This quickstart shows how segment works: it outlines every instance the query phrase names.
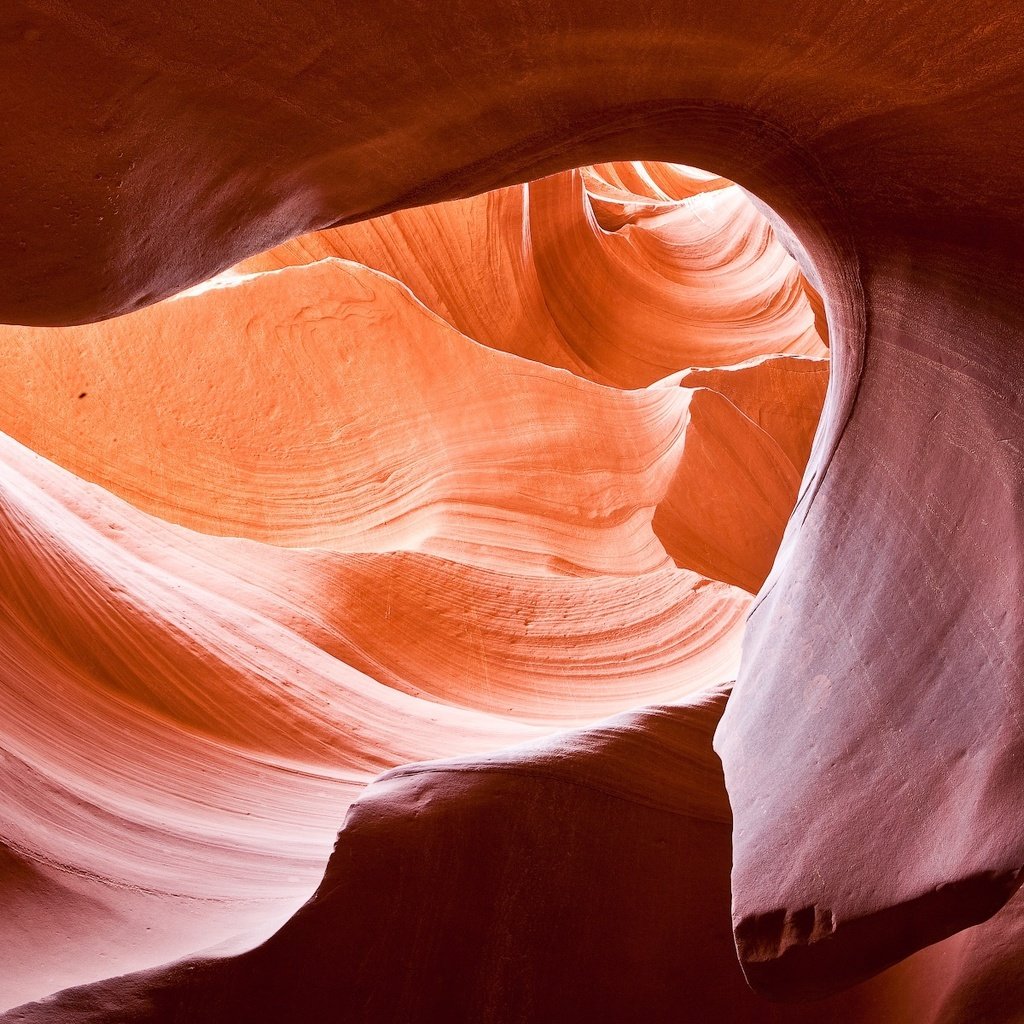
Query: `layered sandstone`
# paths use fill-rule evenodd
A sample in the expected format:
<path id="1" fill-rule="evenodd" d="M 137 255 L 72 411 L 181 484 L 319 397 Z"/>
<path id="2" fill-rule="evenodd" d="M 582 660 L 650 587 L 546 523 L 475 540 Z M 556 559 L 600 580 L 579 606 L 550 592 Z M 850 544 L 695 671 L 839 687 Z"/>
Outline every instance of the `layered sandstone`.
<path id="1" fill-rule="evenodd" d="M 3 429 L 55 462 L 135 503 L 141 533 L 179 528 L 228 548 L 261 544 L 260 567 L 287 557 L 385 557 L 395 545 L 486 573 L 523 554 L 523 577 L 632 577 L 684 567 L 756 590 L 737 684 L 715 736 L 733 814 L 731 908 L 743 972 L 759 992 L 781 998 L 832 994 L 935 942 L 940 1021 L 1013 1019 L 1016 903 L 1024 846 L 1014 802 L 1021 788 L 1020 675 L 1021 315 L 1023 20 L 1005 0 L 858 5 L 655 2 L 639 13 L 610 2 L 309 7 L 237 1 L 223 5 L 16 4 L 2 15 L 5 80 L 0 318 L 13 325 L 110 325 L 74 328 L 56 360 L 33 362 L 46 343 L 14 331 Z M 507 517 L 502 478 L 468 494 L 456 468 L 437 478 L 421 432 L 407 453 L 425 490 L 394 480 L 398 525 L 364 511 L 350 522 L 330 500 L 331 430 L 303 444 L 289 402 L 250 413 L 254 444 L 198 416 L 198 465 L 159 432 L 160 391 L 189 370 L 170 353 L 147 354 L 115 419 L 88 420 L 89 387 L 64 370 L 135 316 L 155 327 L 173 305 L 263 286 L 249 276 L 153 306 L 245 259 L 277 259 L 283 276 L 328 273 L 318 257 L 362 237 L 378 251 L 354 277 L 375 282 L 403 267 L 432 293 L 415 334 L 443 359 L 460 336 L 551 381 L 619 390 L 592 456 L 609 458 L 606 519 L 588 523 L 573 481 L 545 482 Z M 171 746 L 197 724 L 188 691 L 151 682 L 178 672 L 178 649 L 130 686 L 91 645 L 135 635 L 131 607 L 150 620 L 141 568 L 108 587 L 107 559 L 65 550 L 85 497 L 54 497 L 71 480 L 45 462 L 48 484 L 11 487 L 4 600 L 10 607 L 5 676 L 23 685 L 11 731 L 52 692 L 32 680 L 95 675 L 116 698 L 100 704 L 113 716 L 140 705 Z M 742 275 L 757 236 L 767 265 L 787 250 L 799 265 L 777 273 L 800 316 L 772 306 L 749 273 L 730 301 L 765 315 L 763 345 L 730 330 L 728 364 L 772 355 L 813 356 L 821 292 L 828 315 L 833 378 L 814 452 L 800 484 L 793 436 L 779 438 L 769 400 L 694 389 L 687 368 L 716 362 L 674 355 L 708 350 L 715 309 L 682 318 L 616 265 L 626 258 L 685 291 L 690 267 L 669 274 L 662 205 L 681 201 L 711 217 L 742 197 L 718 173 L 759 195 L 775 234 L 747 225 L 718 255 Z M 479 194 L 503 186 L 497 218 L 518 227 L 512 262 L 479 272 L 502 296 L 483 314 L 436 265 L 455 266 L 479 237 L 467 230 L 457 251 L 405 262 L 411 233 L 431 224 L 410 207 Z M 676 475 L 715 462 L 701 433 L 702 407 L 728 461 L 740 468 L 747 449 L 766 459 L 764 503 L 751 501 L 758 473 L 729 485 L 727 544 L 703 534 L 671 491 Z M 63 906 L 60 867 L 10 843 L 11 906 Z M 156 650 L 176 637 L 198 659 L 240 657 L 210 624 L 198 653 L 169 596 L 160 598 Z M 99 766 L 63 766 L 26 773 L 49 791 L 27 803 L 47 810 L 71 792 L 87 799 Z M 322 536 L 270 459 L 262 487 L 251 484 L 275 441 L 294 448 L 296 477 L 327 513 Z M 64 742 L 87 712 L 57 697 L 70 721 L 29 720 L 15 756 Z M 736 543 L 779 531 L 778 503 L 797 489 L 797 506 L 775 562 L 760 541 L 735 562 Z M 104 622 L 76 646 L 71 588 L 80 584 Z M 608 161 L 642 157 L 712 167 L 717 175 L 609 168 Z M 138 980 L 70 998 L 124 1015 Z M 567 252 L 576 255 L 598 330 L 580 333 Z M 327 738 L 304 728 L 268 731 L 274 757 Z M 538 332 L 521 351 L 506 295 L 519 296 Z M 640 298 L 635 335 L 618 320 L 617 281 Z M 544 222 L 568 224 L 528 260 L 539 208 Z M 242 717 L 225 737 L 249 750 L 260 730 Z M 356 222 L 389 213 L 407 220 L 377 237 Z M 889 989 L 927 1021 L 917 982 Z M 539 423 L 550 406 L 539 385 L 522 404 Z M 66 392 L 35 393 L 32 374 L 52 372 Z M 117 758 L 110 735 L 142 734 L 120 725 L 87 752 Z M 182 998 L 195 971 L 153 981 Z M 586 199 L 586 222 L 559 219 L 570 201 Z M 498 732 L 543 725 L 498 715 Z M 279 593 L 266 617 L 278 649 Z M 473 445 L 445 422 L 443 444 Z M 100 802 L 100 820 L 134 820 Z M 548 184 L 515 192 L 520 183 L 558 172 Z M 186 480 L 160 483 L 185 457 Z M 148 798 L 127 797 L 132 812 L 144 819 Z M 528 454 L 562 468 L 557 449 Z M 411 525 L 418 507 L 438 513 Z M 216 628 L 236 628 L 213 608 Z M 789 422 L 806 437 L 806 415 Z"/>
<path id="2" fill-rule="evenodd" d="M 612 165 L 301 239 L 163 304 L 81 328 L 0 328 L 3 505 L 4 841 L 12 865 L 4 880 L 7 1004 L 206 950 L 225 956 L 266 940 L 314 888 L 345 807 L 384 768 L 471 753 L 470 779 L 484 753 L 647 702 L 666 706 L 736 676 L 745 614 L 777 548 L 809 448 L 828 373 L 805 278 L 739 187 L 680 167 Z M 599 374 L 569 359 L 587 336 L 582 314 L 600 291 L 578 295 L 552 272 L 588 241 L 610 282 L 625 275 L 609 345 L 676 326 L 678 337 L 640 383 L 628 362 Z M 676 754 L 683 794 L 714 801 L 715 844 L 728 843 L 727 815 L 705 728 L 700 752 Z M 763 329 L 712 345 L 725 300 L 753 309 Z M 575 764 L 598 731 L 545 753 L 585 785 L 604 755 Z M 527 779 L 544 778 L 540 747 L 493 760 Z M 581 304 L 556 325 L 526 281 Z M 535 236 L 569 228 L 559 261 L 541 260 Z M 526 242 L 521 219 L 506 214 L 548 191 Z M 630 792 L 658 788 L 643 773 L 657 768 L 640 747 Z M 725 291 L 709 309 L 697 303 L 701 280 Z M 710 227 L 694 214 L 708 198 L 724 207 Z M 55 958 L 53 913 L 68 932 L 68 946 Z M 316 960 L 283 933 L 271 946 Z M 630 301 L 631 283 L 644 275 L 654 289 Z M 394 911 L 418 921 L 427 910 L 415 901 Z M 321 1002 L 330 998 L 312 976 L 300 985 Z M 386 977 L 363 972 L 371 1002 Z M 720 898 L 728 857 L 712 858 Z M 333 905 L 326 917 L 354 920 L 354 910 Z M 663 375 L 698 355 L 708 365 Z M 530 344 L 547 335 L 550 360 Z M 603 228 L 612 210 L 629 222 Z M 107 1011 L 127 1014 L 118 995 Z"/>

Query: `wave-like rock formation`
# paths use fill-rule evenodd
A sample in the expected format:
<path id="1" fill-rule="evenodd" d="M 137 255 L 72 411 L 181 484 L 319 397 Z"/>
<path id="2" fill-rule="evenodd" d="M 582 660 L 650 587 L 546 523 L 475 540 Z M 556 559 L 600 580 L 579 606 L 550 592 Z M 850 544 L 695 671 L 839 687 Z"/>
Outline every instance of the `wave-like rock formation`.
<path id="1" fill-rule="evenodd" d="M 0 13 L 3 83 L 0 315 L 4 350 L 2 542 L 4 897 L 14 969 L 7 1003 L 225 943 L 251 946 L 300 902 L 327 850 L 327 802 L 337 818 L 371 775 L 412 759 L 445 759 L 374 782 L 352 811 L 319 894 L 257 951 L 99 983 L 11 1015 L 21 1020 L 245 1020 L 334 1012 L 326 962 L 357 980 L 349 1015 L 372 1020 L 601 1018 L 801 1019 L 761 998 L 833 997 L 832 1018 L 955 1024 L 1014 1020 L 1020 1004 L 1021 738 L 1021 296 L 1024 292 L 1024 19 L 1008 0 L 858 3 L 655 0 L 637 11 L 609 1 L 305 6 L 288 0 L 153 5 L 15 0 Z M 715 732 L 732 819 L 713 809 L 708 710 L 686 692 L 727 675 L 745 592 L 756 592 L 735 687 Z M 395 580 L 510 613 L 479 641 L 428 601 L 410 600 L 400 645 L 387 630 Z M 773 372 L 818 395 L 826 311 L 832 376 L 809 464 L 802 465 L 814 412 L 785 412 Z M 550 729 L 622 707 L 632 694 L 667 707 L 685 742 L 653 711 L 553 740 Z M 729 981 L 733 942 L 716 929 L 731 896 L 734 948 L 756 998 Z M 429 970 L 463 968 L 442 998 Z M 648 737 L 658 752 L 616 744 L 620 732 Z M 576 638 L 553 621 L 581 609 Z M 495 761 L 479 751 L 534 740 Z M 419 660 L 416 636 L 445 634 Z"/>
<path id="2" fill-rule="evenodd" d="M 778 1006 L 756 997 L 743 982 L 729 925 L 730 812 L 719 763 L 710 745 L 729 687 L 712 687 L 695 698 L 617 716 L 590 727 L 489 755 L 404 766 L 382 775 L 353 803 L 320 886 L 310 900 L 268 941 L 241 956 L 197 959 L 65 992 L 5 1016 L 13 1024 L 60 1021 L 207 1022 L 341 1019 L 396 1024 L 406 1021 L 644 1020 L 719 1019 L 746 1024 L 859 1024 L 951 1024 L 955 1021 L 1014 1019 L 1016 986 L 1007 986 L 1004 947 L 1024 939 L 1013 905 L 965 941 L 955 937 L 838 996 L 804 1005 Z"/>
<path id="3" fill-rule="evenodd" d="M 341 257 L 342 229 L 301 240 L 302 260 L 284 261 L 287 246 L 209 283 L 122 318 L 71 328 L 0 327 L 0 442 L 4 780 L 2 812 L 5 1005 L 208 950 L 222 957 L 255 945 L 317 960 L 287 928 L 262 945 L 314 889 L 345 808 L 378 773 L 399 764 L 463 755 L 468 779 L 483 764 L 531 784 L 560 764 L 583 786 L 604 755 L 576 763 L 601 730 L 499 756 L 484 753 L 649 702 L 686 717 L 673 703 L 735 677 L 749 597 L 764 579 L 794 500 L 828 377 L 812 305 L 797 265 L 738 186 L 683 168 L 633 164 L 567 172 L 551 180 L 361 225 Z M 680 323 L 674 361 L 700 354 L 706 363 L 631 388 L 567 363 L 567 327 L 549 363 L 525 343 L 553 327 L 502 272 L 533 252 L 520 222 L 490 215 L 547 188 L 562 200 L 537 217 L 536 230 L 575 227 L 563 250 L 619 238 L 598 223 L 614 206 L 633 255 L 618 261 L 635 276 L 646 266 L 644 238 L 673 235 L 679 267 L 660 254 L 662 293 L 616 297 L 621 337 Z M 717 847 L 729 842 L 723 791 L 704 727 L 699 754 L 675 753 L 681 789 L 655 797 L 655 746 L 619 771 L 642 802 L 712 801 Z M 495 252 L 496 275 L 434 310 L 426 270 L 442 242 L 461 254 L 466 236 Z M 736 301 L 759 309 L 753 342 L 710 343 L 716 315 L 696 305 L 701 272 Z M 506 344 L 470 338 L 462 306 L 487 308 L 490 295 L 506 303 Z M 361 941 L 351 892 L 325 912 L 336 942 Z M 192 965 L 172 970 L 175 992 L 212 1010 L 229 996 L 198 995 Z M 392 1012 L 425 1019 L 441 996 L 417 985 Z M 388 976 L 356 968 L 368 987 L 345 986 L 351 1001 L 387 999 Z M 402 230 L 407 261 L 385 263 L 366 240 Z M 734 211 L 708 227 L 694 213 L 707 195 Z M 391 917 L 433 915 L 412 886 Z M 131 1019 L 128 991 L 115 982 L 104 1013 Z M 223 1012 L 279 1015 L 267 996 Z M 467 949 L 458 964 L 488 986 L 489 962 L 472 963 Z M 657 218 L 648 222 L 657 180 L 677 181 L 676 197 L 657 192 Z M 334 998 L 312 974 L 304 984 L 315 1003 Z M 708 863 L 724 899 L 727 855 Z M 383 923 L 374 902 L 389 890 L 374 883 L 365 911 Z M 605 181 L 604 208 L 579 184 Z M 408 228 L 410 217 L 436 227 L 427 239 Z M 400 800 L 383 829 L 402 833 Z M 692 266 L 734 252 L 714 273 Z M 676 290 L 684 270 L 694 281 L 682 300 Z M 369 871 L 386 864 L 371 842 Z M 581 819 L 580 843 L 598 843 Z M 279 981 L 283 1001 L 299 978 Z M 474 266 L 464 257 L 451 282 Z"/>
<path id="4" fill-rule="evenodd" d="M 689 168 L 664 164 L 625 163 L 578 170 L 464 200 L 405 211 L 344 227 L 303 236 L 244 262 L 239 269 L 267 270 L 336 256 L 366 264 L 403 281 L 433 310 L 474 340 L 625 389 L 643 387 L 682 368 L 734 364 L 769 354 L 825 356 L 826 330 L 816 315 L 817 297 L 769 225 L 739 187 Z"/>
<path id="5" fill-rule="evenodd" d="M 241 957 L 194 962 L 61 996 L 10 1016 L 12 1020 L 99 1019 L 207 1021 L 246 1020 L 486 1021 L 495 1020 L 679 1020 L 681 1006 L 695 1007 L 703 1019 L 772 1020 L 772 1007 L 748 992 L 733 954 L 728 912 L 729 809 L 711 738 L 727 693 L 720 687 L 690 703 L 655 707 L 501 754 L 398 768 L 376 781 L 352 807 L 322 883 L 309 903 L 267 943 Z M 885 1007 L 884 994 L 868 990 L 847 1001 L 851 1008 Z M 787 1020 L 818 1021 L 821 1006 L 786 1015 Z M 839 1002 L 830 1020 L 858 1020 Z"/>

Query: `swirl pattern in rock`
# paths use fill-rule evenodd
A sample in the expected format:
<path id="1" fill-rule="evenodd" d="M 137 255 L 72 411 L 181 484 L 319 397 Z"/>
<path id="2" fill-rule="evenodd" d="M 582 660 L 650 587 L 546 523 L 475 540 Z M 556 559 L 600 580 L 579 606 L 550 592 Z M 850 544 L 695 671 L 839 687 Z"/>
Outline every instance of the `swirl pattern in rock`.
<path id="1" fill-rule="evenodd" d="M 989 915 L 979 931 L 956 936 L 942 953 L 960 990 L 943 1015 L 1004 1013 L 1013 1005 L 1015 901 L 1024 858 L 1024 835 L 1016 809 L 1022 786 L 1021 656 L 1021 327 L 1024 134 L 1024 21 L 1008 0 L 910 0 L 906 4 L 655 0 L 636 11 L 609 0 L 564 3 L 301 5 L 292 1 L 152 4 L 13 1 L 0 14 L 5 131 L 0 136 L 5 195 L 0 211 L 0 320 L 62 326 L 137 311 L 289 239 L 440 200 L 456 199 L 591 164 L 582 176 L 597 227 L 628 240 L 655 198 L 701 192 L 668 171 L 610 170 L 604 161 L 640 156 L 711 167 L 757 193 L 770 224 L 827 304 L 834 375 L 796 512 L 746 631 L 744 664 L 716 737 L 734 813 L 732 911 L 744 973 L 760 992 L 783 998 L 832 992 Z M 650 529 L 665 549 L 716 564 L 721 576 L 758 580 L 767 560 L 736 565 L 694 530 L 680 504 Z M 665 358 L 660 339 L 642 338 L 620 358 L 617 309 L 596 333 L 592 373 L 640 374 L 643 345 Z M 567 350 L 565 267 L 545 265 L 554 307 L 541 361 L 558 367 Z M 48 886 L 15 854 L 11 872 L 42 895 Z M 727 203 L 728 185 L 704 175 L 708 207 Z M 609 254 L 628 245 L 586 246 L 588 274 Z M 640 248 L 665 253 L 659 230 Z M 820 330 L 822 306 L 806 298 Z M 439 495 L 448 527 L 451 495 Z"/>
<path id="2" fill-rule="evenodd" d="M 497 749 L 643 703 L 668 703 L 735 677 L 748 599 L 769 568 L 808 450 L 828 371 L 810 307 L 797 266 L 737 186 L 678 168 L 633 163 L 571 172 L 543 182 L 309 237 L 154 307 L 99 324 L 64 328 L 0 328 L 0 441 L 4 779 L 1 838 L 11 866 L 4 876 L 5 1005 L 200 951 L 236 952 L 272 934 L 315 886 L 344 808 L 375 775 L 398 764 Z M 763 331 L 712 344 L 722 309 L 696 305 L 700 279 L 761 310 Z M 620 277 L 616 319 L 595 346 L 604 370 L 572 362 L 587 333 L 579 313 Z M 653 368 L 609 358 L 631 329 L 658 333 L 674 322 L 678 334 Z M 579 295 L 553 271 L 569 253 L 590 249 L 607 284 Z M 536 195 L 527 235 L 565 239 L 529 272 L 542 301 L 511 270 L 535 259 L 520 221 L 503 214 Z M 70 948 L 55 957 L 49 913 L 65 924 Z M 747 474 L 767 479 L 786 465 L 775 490 L 750 492 Z M 728 204 L 708 223 L 693 208 L 707 197 Z M 497 312 L 485 345 L 465 332 L 483 326 L 480 310 Z M 443 240 L 462 261 L 427 260 Z M 533 316 L 561 293 L 560 318 Z M 640 274 L 658 286 L 627 301 Z M 663 374 L 699 355 L 707 368 Z M 491 272 L 464 289 L 475 260 Z M 736 551 L 712 539 L 746 535 Z M 380 237 L 403 258 L 381 259 Z M 687 493 L 702 497 L 684 516 Z"/>

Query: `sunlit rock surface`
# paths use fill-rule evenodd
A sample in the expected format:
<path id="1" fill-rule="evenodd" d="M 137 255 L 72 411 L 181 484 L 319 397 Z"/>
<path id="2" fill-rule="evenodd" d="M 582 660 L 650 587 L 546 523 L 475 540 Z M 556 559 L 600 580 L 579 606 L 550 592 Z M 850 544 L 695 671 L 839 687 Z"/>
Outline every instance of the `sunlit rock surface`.
<path id="1" fill-rule="evenodd" d="M 428 307 L 474 340 L 619 387 L 640 388 L 685 367 L 733 364 L 768 354 L 825 356 L 825 327 L 815 320 L 815 296 L 808 296 L 802 274 L 757 209 L 737 186 L 687 167 L 626 163 L 577 170 L 469 199 L 396 213 L 390 216 L 300 237 L 246 262 L 239 269 L 267 270 L 336 256 L 366 264 L 406 282 Z"/>
<path id="2" fill-rule="evenodd" d="M 416 557 L 529 580 L 620 580 L 691 570 L 721 583 L 716 599 L 757 591 L 735 688 L 715 735 L 732 812 L 732 930 L 744 977 L 764 997 L 830 996 L 863 979 L 878 998 L 861 1020 L 1012 1021 L 1021 1003 L 1017 888 L 1024 863 L 1021 732 L 1021 326 L 1024 21 L 1006 0 L 701 5 L 657 0 L 638 11 L 616 3 L 305 6 L 289 3 L 45 5 L 18 0 L 0 13 L 3 80 L 0 318 L 10 324 L 67 325 L 130 316 L 70 332 L 47 361 L 41 328 L 5 331 L 5 481 L 4 677 L 13 699 L 4 799 L 16 804 L 1 876 L 24 927 L 10 924 L 19 998 L 187 954 L 196 942 L 250 944 L 289 914 L 313 880 L 268 907 L 202 898 L 208 927 L 162 906 L 184 881 L 152 888 L 111 877 L 133 860 L 132 825 L 175 832 L 222 855 L 246 844 L 204 829 L 219 817 L 189 735 L 238 746 L 253 769 L 329 741 L 331 709 L 296 692 L 318 693 L 315 670 L 292 671 L 280 630 L 396 695 L 467 716 L 464 750 L 435 748 L 446 759 L 545 733 L 571 716 L 480 708 L 410 692 L 331 651 L 325 602 L 264 578 L 281 559 Z M 351 521 L 330 500 L 331 464 L 354 487 L 353 467 L 332 449 L 330 373 L 305 381 L 308 438 L 288 401 L 250 411 L 251 441 L 216 417 L 218 398 L 175 405 L 176 376 L 197 385 L 180 351 L 147 357 L 113 417 L 85 413 L 91 391 L 74 366 L 83 351 L 101 382 L 131 317 L 154 328 L 190 295 L 153 305 L 226 270 L 326 273 L 337 253 L 362 265 L 361 281 L 401 278 L 438 330 L 401 324 L 443 367 L 447 336 L 516 360 L 549 383 L 563 370 L 581 393 L 574 422 L 606 430 L 604 442 L 543 449 L 552 418 L 542 384 L 513 406 L 539 431 L 493 425 L 508 462 L 550 459 L 542 490 L 519 493 L 472 461 L 473 446 L 426 394 L 419 409 L 470 462 L 439 471 L 426 433 L 393 428 L 410 446 L 381 444 L 424 485 L 376 472 L 399 518 L 361 503 Z M 30 1012 L 38 1019 L 199 1019 L 206 1006 L 250 1014 L 225 962 L 107 983 Z M 791 415 L 719 367 L 819 358 L 827 309 L 833 377 L 807 470 L 798 446 L 815 414 Z M 112 581 L 113 554 L 67 549 L 91 492 L 84 480 L 126 500 L 141 526 L 116 538 L 165 575 L 170 596 Z M 416 858 L 428 840 L 412 826 L 409 860 L 427 873 L 396 894 L 392 920 L 422 924 L 445 875 L 476 862 L 472 808 L 488 787 L 438 788 L 437 839 L 449 810 L 467 813 L 445 858 Z M 177 560 L 133 536 L 180 529 L 201 579 L 224 567 L 232 608 L 196 630 L 171 598 L 191 598 Z M 276 674 L 289 695 L 223 722 L 175 677 L 190 657 L 236 664 L 210 676 L 251 695 Z M 510 841 L 524 908 L 544 855 L 558 855 L 529 825 L 544 816 L 528 785 L 493 814 Z M 415 801 L 393 779 L 364 795 L 380 842 L 417 819 Z M 317 973 L 298 934 L 305 911 L 261 954 L 305 980 Z M 563 480 L 578 452 L 608 477 L 596 522 L 587 519 L 585 482 Z M 580 803 L 579 831 L 596 851 L 629 832 Z M 86 849 L 105 832 L 75 817 L 90 802 L 120 855 L 97 876 Z M 89 701 L 48 680 L 76 677 L 115 724 L 88 742 Z M 596 956 L 610 927 L 599 907 L 555 959 L 580 945 Z M 641 987 L 635 961 L 624 960 L 617 993 L 579 972 L 576 989 L 620 998 Z M 446 268 L 468 264 L 496 298 L 468 303 Z M 476 942 L 459 959 L 482 986 L 502 975 Z M 696 478 L 707 505 L 728 510 L 719 532 L 679 495 Z M 583 401 L 584 385 L 634 395 L 632 414 Z M 133 614 L 153 622 L 152 667 L 133 656 Z M 723 277 L 686 312 L 673 302 L 699 272 Z M 281 1017 L 280 974 L 263 962 L 264 1012 Z M 609 162 L 629 158 L 697 163 L 725 176 Z M 536 1017 L 561 997 L 538 981 L 519 1017 Z M 188 786 L 163 814 L 149 810 L 162 777 Z M 222 549 L 245 543 L 272 553 L 234 571 Z M 240 329 L 197 314 L 217 341 L 192 352 L 219 352 Z M 314 818 L 299 811 L 277 838 L 268 866 Z M 271 711 L 327 722 L 321 728 L 256 726 Z M 144 755 L 162 761 L 179 745 L 188 771 L 142 770 Z M 686 219 L 702 244 L 684 254 L 668 224 Z M 690 684 L 666 695 L 633 676 L 645 698 L 678 707 Z M 216 283 L 198 297 L 256 288 L 260 277 Z M 121 756 L 114 735 L 141 748 L 97 797 Z M 46 854 L 48 829 L 57 849 L 82 845 L 81 866 Z M 774 563 L 782 498 L 798 499 Z M 400 391 L 402 362 L 365 377 Z M 55 934 L 83 940 L 80 956 L 47 950 Z M 394 969 L 360 975 L 389 999 Z M 323 771 L 314 750 L 299 757 L 304 785 Z M 609 892 L 624 878 L 625 849 L 607 864 Z M 263 368 L 235 363 L 239 396 Z M 162 738 L 118 721 L 135 708 Z M 666 926 L 680 923 L 679 899 L 658 903 Z M 430 941 L 462 942 L 458 916 Z M 394 1019 L 429 1019 L 430 1010 L 405 1002 Z M 470 213 L 427 213 L 425 205 L 445 198 Z M 755 1013 L 782 1020 L 789 1011 L 757 998 Z M 430 752 L 396 751 L 366 773 Z M 478 1012 L 502 1020 L 502 988 Z M 257 303 L 247 313 L 260 334 L 268 311 Z M 206 771 L 225 787 L 245 773 Z M 435 721 L 439 744 L 459 734 Z M 600 886 L 576 893 L 583 910 Z"/>
<path id="3" fill-rule="evenodd" d="M 602 755 L 575 762 L 603 732 L 503 757 L 487 753 L 637 705 L 671 703 L 735 678 L 748 603 L 767 573 L 793 503 L 828 376 L 805 280 L 739 187 L 685 168 L 627 163 L 589 170 L 299 240 L 206 285 L 122 318 L 70 329 L 0 327 L 3 506 L 4 797 L 5 1005 L 209 949 L 222 956 L 263 941 L 315 889 L 346 806 L 379 771 L 407 762 L 473 754 L 463 768 L 544 778 L 543 756 L 599 790 Z M 528 235 L 566 232 L 560 266 L 585 247 L 629 243 L 601 272 L 613 284 L 619 346 L 677 325 L 678 341 L 636 387 L 608 383 L 637 372 L 629 363 L 600 374 L 572 364 L 601 291 L 556 281 L 567 302 L 560 330 L 507 271 L 534 259 Z M 705 727 L 700 752 L 676 754 L 680 791 L 642 799 L 713 801 L 716 844 L 728 846 L 727 810 Z M 670 777 L 643 745 L 617 771 L 641 795 Z M 546 190 L 552 197 L 529 231 L 498 212 Z M 500 301 L 504 311 L 484 345 L 466 332 Z M 727 300 L 757 313 L 749 333 L 724 320 Z M 402 240 L 404 260 L 384 262 L 375 243 L 390 232 Z M 598 842 L 590 818 L 565 819 L 585 846 Z M 419 1015 L 442 997 L 426 990 L 400 999 Z M 674 247 L 649 266 L 646 243 L 671 236 Z M 432 915 L 411 889 L 397 915 Z M 454 290 L 441 301 L 428 275 L 442 268 Z M 724 206 L 709 227 L 694 210 L 710 201 Z M 709 862 L 723 898 L 728 856 Z M 630 219 L 608 235 L 596 213 Z M 647 980 L 659 994 L 671 990 L 653 964 Z M 492 966 L 462 962 L 487 987 Z M 347 987 L 353 1000 L 384 998 L 370 989 Z M 358 942 L 352 909 L 337 924 Z M 523 998 L 545 998 L 538 975 Z M 581 183 L 602 183 L 602 206 Z M 675 182 L 676 199 L 661 192 L 655 180 Z M 551 360 L 530 345 L 548 336 Z"/>

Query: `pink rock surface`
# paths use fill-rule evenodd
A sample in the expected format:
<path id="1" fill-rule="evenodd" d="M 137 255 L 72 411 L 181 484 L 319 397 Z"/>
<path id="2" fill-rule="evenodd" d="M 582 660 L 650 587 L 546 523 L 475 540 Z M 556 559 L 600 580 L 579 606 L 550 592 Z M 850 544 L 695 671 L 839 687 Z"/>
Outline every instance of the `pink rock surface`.
<path id="1" fill-rule="evenodd" d="M 791 398 L 812 419 L 823 395 L 804 386 L 813 359 L 774 355 L 739 367 L 725 385 L 704 369 L 697 390 L 682 386 L 679 373 L 634 391 L 616 388 L 473 341 L 430 311 L 405 284 L 359 264 L 331 256 L 274 271 L 236 274 L 122 318 L 77 328 L 0 328 L 2 529 L 3 748 L 6 758 L 0 821 L 11 868 L 3 873 L 5 1005 L 199 952 L 236 953 L 270 936 L 314 887 L 344 808 L 378 772 L 404 762 L 486 751 L 646 702 L 672 702 L 735 676 L 748 594 L 687 566 L 692 555 L 653 522 L 689 486 L 720 506 L 736 489 L 736 470 L 694 460 L 695 445 L 746 450 L 743 467 L 772 472 L 780 438 L 806 459 L 811 435 L 758 410 Z M 757 553 L 776 547 L 793 494 L 784 491 L 734 514 L 774 515 L 775 535 L 760 534 Z M 628 165 L 623 174 L 662 175 L 658 165 Z M 690 516 L 701 538 L 725 527 Z M 680 784 L 698 792 L 707 766 Z M 684 220 L 700 249 L 707 229 Z M 64 928 L 66 946 L 54 957 L 55 928 Z M 735 392 L 749 416 L 712 388 Z M 686 206 L 666 199 L 672 217 Z"/>
<path id="2" fill-rule="evenodd" d="M 1 15 L 6 118 L 0 144 L 5 180 L 0 320 L 59 326 L 133 312 L 294 236 L 441 199 L 453 199 L 594 162 L 640 157 L 704 165 L 752 190 L 786 223 L 806 279 L 825 294 L 835 375 L 788 535 L 749 621 L 742 670 L 716 738 L 734 815 L 732 905 L 742 967 L 758 991 L 782 998 L 831 993 L 996 912 L 1016 891 L 1024 861 L 1024 835 L 1015 804 L 1021 790 L 1020 673 L 1021 316 L 1024 141 L 1016 114 L 1024 104 L 1024 20 L 1005 0 L 843 5 L 797 0 L 766 8 L 730 0 L 711 6 L 658 0 L 638 14 L 612 2 L 420 5 L 385 2 L 326 10 L 284 2 L 140 6 L 115 1 L 99 11 L 75 0 L 57 6 L 18 1 Z M 976 933 L 952 940 L 962 955 L 952 1013 L 1006 1013 L 1014 977 L 1013 903 Z M 645 197 L 610 210 L 616 175 L 595 171 L 593 214 L 625 239 Z M 596 365 L 635 373 L 637 359 L 612 357 L 613 339 L 598 337 Z M 50 629 L 43 655 L 62 634 L 38 598 L 31 608 Z M 45 557 L 52 540 L 37 549 L 20 541 L 4 558 Z M 233 484 L 234 521 L 246 521 L 248 489 Z M 278 522 L 302 535 L 293 499 Z M 716 186 L 696 198 L 714 207 L 732 193 Z M 793 274 L 790 294 L 806 296 L 803 279 Z M 754 581 L 764 560 L 741 567 Z"/>
<path id="3" fill-rule="evenodd" d="M 745 1024 L 878 1022 L 916 1024 L 1009 1018 L 961 1016 L 1008 1003 L 1020 986 L 1008 989 L 1000 945 L 1018 934 L 1012 906 L 988 925 L 925 951 L 871 981 L 830 999 L 801 1006 L 772 1004 L 749 991 L 735 957 L 729 919 L 730 814 L 720 768 L 710 742 L 729 689 L 719 686 L 675 705 L 654 706 L 492 755 L 404 766 L 375 781 L 352 806 L 319 889 L 302 909 L 269 941 L 237 958 L 196 960 L 71 991 L 7 1014 L 5 1024 L 69 1021 L 209 1022 L 339 1019 L 396 1024 L 401 1021 L 630 1020 L 720 1019 Z M 996 961 L 1000 986 L 986 984 L 981 950 Z M 982 984 L 982 995 L 964 983 L 964 976 Z"/>

